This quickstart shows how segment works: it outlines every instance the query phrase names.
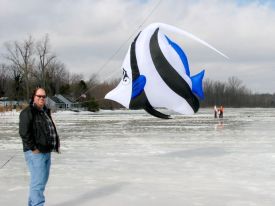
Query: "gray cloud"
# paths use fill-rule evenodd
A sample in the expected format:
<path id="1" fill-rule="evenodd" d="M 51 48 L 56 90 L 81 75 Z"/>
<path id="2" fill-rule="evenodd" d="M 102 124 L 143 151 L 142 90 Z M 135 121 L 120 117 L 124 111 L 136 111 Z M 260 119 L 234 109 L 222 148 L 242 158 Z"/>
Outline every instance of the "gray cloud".
<path id="1" fill-rule="evenodd" d="M 195 1 L 187 0 L 172 0 L 170 1 L 162 1 L 159 6 L 145 23 L 143 27 L 153 22 L 162 22 L 174 25 L 192 33 L 208 42 L 229 56 L 231 60 L 226 60 L 208 49 L 192 41 L 179 37 L 175 37 L 183 47 L 187 50 L 192 74 L 199 72 L 202 68 L 206 69 L 206 78 L 225 81 L 229 76 L 238 76 L 246 86 L 256 92 L 275 92 L 274 80 L 275 74 L 275 29 L 274 25 L 275 19 L 274 5 L 267 0 L 265 4 L 256 2 L 241 4 L 237 1 L 199 0 Z M 159 0 L 138 1 L 120 0 L 102 0 L 98 1 L 80 0 L 76 1 L 70 0 L 28 0 L 24 1 L 16 0 L 0 0 L 1 4 L 0 11 L 0 53 L 4 51 L 4 41 L 22 41 L 30 34 L 36 39 L 41 38 L 47 32 L 50 36 L 52 49 L 66 66 L 69 71 L 82 73 L 87 77 L 98 71 L 122 44 L 133 34 L 137 35 L 140 26 Z M 102 79 L 106 78 L 106 74 L 112 74 L 117 77 L 121 74 L 120 67 L 133 35 L 112 60 L 98 72 Z"/>

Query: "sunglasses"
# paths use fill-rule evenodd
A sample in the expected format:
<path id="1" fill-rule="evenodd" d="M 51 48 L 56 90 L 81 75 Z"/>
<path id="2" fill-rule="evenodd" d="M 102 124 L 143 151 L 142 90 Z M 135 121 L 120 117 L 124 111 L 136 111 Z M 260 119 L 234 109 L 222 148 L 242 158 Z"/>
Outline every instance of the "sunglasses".
<path id="1" fill-rule="evenodd" d="M 34 95 L 37 96 L 38 98 L 42 98 L 45 99 L 46 97 L 46 95 Z"/>

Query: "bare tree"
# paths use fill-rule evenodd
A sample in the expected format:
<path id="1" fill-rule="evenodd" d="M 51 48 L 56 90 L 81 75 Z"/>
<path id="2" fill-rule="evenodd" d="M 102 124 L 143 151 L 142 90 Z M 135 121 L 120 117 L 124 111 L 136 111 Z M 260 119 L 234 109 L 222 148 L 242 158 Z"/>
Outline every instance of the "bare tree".
<path id="1" fill-rule="evenodd" d="M 38 76 L 37 77 L 41 83 L 44 88 L 48 88 L 48 84 L 47 79 L 48 81 L 47 74 L 49 71 L 49 67 L 51 62 L 53 62 L 56 58 L 56 56 L 50 52 L 49 37 L 49 36 L 47 33 L 42 40 L 37 42 L 36 45 L 36 51 L 39 59 L 37 68 L 38 72 Z"/>
<path id="2" fill-rule="evenodd" d="M 116 102 L 111 100 L 108 100 L 104 99 L 104 96 L 110 91 L 116 87 L 120 80 L 121 79 L 113 79 L 112 81 L 108 82 L 104 82 L 100 84 L 98 84 L 95 88 L 93 93 L 96 100 L 100 103 L 100 107 L 103 108 L 115 109 L 118 108 L 123 108 L 123 106 Z"/>
<path id="3" fill-rule="evenodd" d="M 89 79 L 87 85 L 88 83 L 89 90 L 91 87 L 91 89 L 97 85 L 99 84 L 98 75 L 94 74 L 92 75 L 91 75 Z"/>
<path id="4" fill-rule="evenodd" d="M 22 74 L 23 81 L 25 85 L 25 99 L 28 99 L 30 96 L 30 81 L 31 73 L 33 69 L 34 61 L 34 42 L 31 36 L 29 36 L 27 40 L 24 40 L 21 44 L 16 41 L 12 43 L 6 43 L 5 46 L 7 50 L 7 54 L 5 56 L 6 59 L 10 62 L 13 69 L 17 70 L 16 74 L 17 73 Z"/>
<path id="5" fill-rule="evenodd" d="M 242 82 L 238 77 L 232 76 L 233 77 L 229 77 L 228 80 L 228 87 L 232 90 L 236 91 L 237 90 L 241 87 L 242 83 Z"/>
<path id="6" fill-rule="evenodd" d="M 228 82 L 226 88 L 225 95 L 226 101 L 227 99 L 226 104 L 236 107 L 239 107 L 243 98 L 243 93 L 242 93 L 245 88 L 242 85 L 242 81 L 236 77 L 234 76 L 228 78 Z"/>
<path id="7" fill-rule="evenodd" d="M 66 69 L 64 64 L 60 62 L 55 58 L 49 63 L 46 74 L 46 78 L 48 79 L 49 90 L 48 92 L 52 95 L 57 94 L 61 92 L 61 88 L 65 85 L 69 85 L 70 83 L 70 75 L 68 71 Z"/>
<path id="8" fill-rule="evenodd" d="M 1 64 L 0 67 L 0 97 L 4 96 L 5 94 L 6 96 L 6 92 L 9 85 L 8 86 L 9 77 L 7 69 L 7 66 L 5 64 Z"/>

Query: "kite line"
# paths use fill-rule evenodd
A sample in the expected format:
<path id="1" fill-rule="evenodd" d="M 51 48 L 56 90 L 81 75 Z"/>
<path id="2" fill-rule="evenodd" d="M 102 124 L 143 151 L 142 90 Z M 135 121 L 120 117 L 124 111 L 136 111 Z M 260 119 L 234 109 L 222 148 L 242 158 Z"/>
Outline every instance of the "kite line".
<path id="1" fill-rule="evenodd" d="M 149 13 L 144 19 L 134 32 L 133 31 L 130 35 L 118 48 L 103 64 L 98 70 L 94 73 L 96 77 L 100 72 L 104 71 L 103 70 L 111 61 L 121 50 L 127 43 L 137 32 L 139 30 L 140 30 L 147 21 L 157 9 L 160 5 L 162 1 L 163 0 L 159 0 L 152 9 Z M 86 95 L 90 90 L 95 88 L 97 86 L 95 83 L 95 85 L 89 88 L 76 99 L 77 100 L 83 96 L 81 95 Z M 105 78 L 105 80 L 106 80 L 110 78 L 114 75 L 114 73 L 110 73 L 112 74 Z"/>

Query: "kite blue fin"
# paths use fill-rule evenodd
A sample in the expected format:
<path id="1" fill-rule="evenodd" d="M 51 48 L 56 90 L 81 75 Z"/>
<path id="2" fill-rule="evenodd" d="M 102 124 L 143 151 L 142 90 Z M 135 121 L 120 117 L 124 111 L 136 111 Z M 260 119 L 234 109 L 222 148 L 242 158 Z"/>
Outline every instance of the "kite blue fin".
<path id="1" fill-rule="evenodd" d="M 166 38 L 168 41 L 168 42 L 173 48 L 179 56 L 184 66 L 185 72 L 190 78 L 190 73 L 189 66 L 186 54 L 184 52 L 181 47 L 166 36 Z"/>
<path id="2" fill-rule="evenodd" d="M 135 79 L 132 85 L 132 94 L 131 99 L 133 99 L 141 94 L 144 89 L 144 87 L 146 83 L 146 77 L 144 75 L 140 75 L 139 77 Z"/>
<path id="3" fill-rule="evenodd" d="M 204 76 L 205 70 L 204 70 L 199 73 L 191 77 L 192 85 L 192 92 L 196 94 L 201 100 L 204 99 L 203 85 L 202 81 Z"/>

